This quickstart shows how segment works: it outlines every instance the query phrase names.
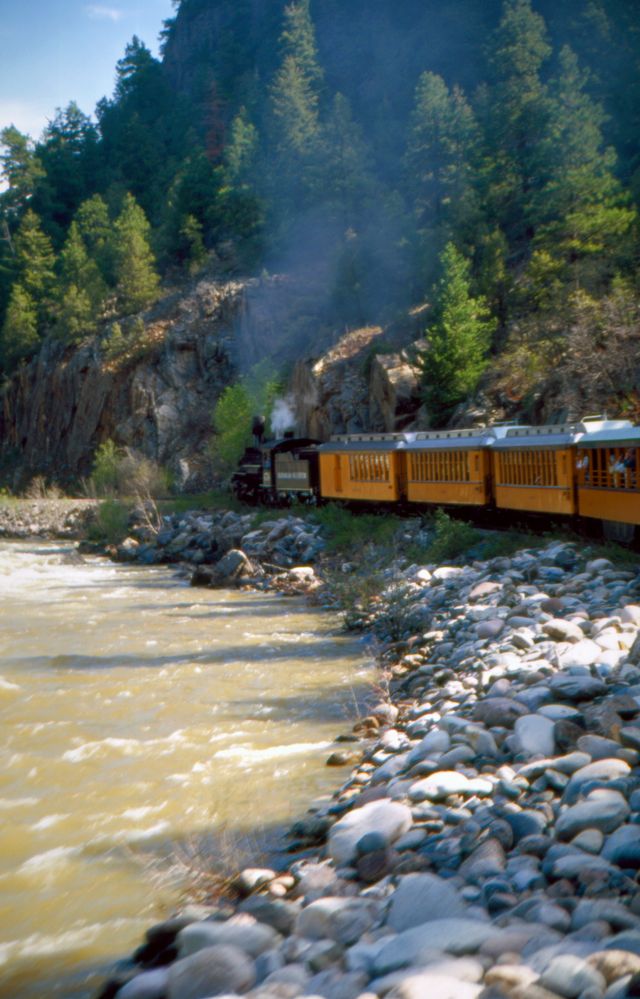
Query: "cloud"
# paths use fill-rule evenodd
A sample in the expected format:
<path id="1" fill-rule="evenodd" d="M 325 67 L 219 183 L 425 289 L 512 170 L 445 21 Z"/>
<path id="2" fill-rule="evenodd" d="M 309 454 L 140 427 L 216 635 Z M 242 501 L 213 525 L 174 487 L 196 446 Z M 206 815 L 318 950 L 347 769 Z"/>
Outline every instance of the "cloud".
<path id="1" fill-rule="evenodd" d="M 118 8 L 92 4 L 84 7 L 85 11 L 90 18 L 94 20 L 108 20 L 115 23 L 121 20 L 124 16 L 124 12 Z"/>

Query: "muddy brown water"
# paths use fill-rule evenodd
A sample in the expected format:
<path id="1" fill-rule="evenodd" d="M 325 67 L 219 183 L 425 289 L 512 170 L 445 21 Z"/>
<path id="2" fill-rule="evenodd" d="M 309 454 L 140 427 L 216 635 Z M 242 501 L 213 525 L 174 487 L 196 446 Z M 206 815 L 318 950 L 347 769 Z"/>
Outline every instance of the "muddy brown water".
<path id="1" fill-rule="evenodd" d="M 314 798 L 332 792 L 341 775 L 324 764 L 335 735 L 349 727 L 357 702 L 373 677 L 370 657 L 360 641 L 342 634 L 335 616 L 311 612 L 303 601 L 270 594 L 192 589 L 166 568 L 125 567 L 97 559 L 74 563 L 68 547 L 45 543 L 2 542 L 0 556 L 0 996 L 21 999 L 50 996 L 80 999 L 93 995 L 109 964 L 138 945 L 146 928 L 175 909 L 182 894 L 185 856 L 199 860 L 209 847 L 211 833 L 226 840 L 248 830 L 274 832 L 302 813 Z"/>

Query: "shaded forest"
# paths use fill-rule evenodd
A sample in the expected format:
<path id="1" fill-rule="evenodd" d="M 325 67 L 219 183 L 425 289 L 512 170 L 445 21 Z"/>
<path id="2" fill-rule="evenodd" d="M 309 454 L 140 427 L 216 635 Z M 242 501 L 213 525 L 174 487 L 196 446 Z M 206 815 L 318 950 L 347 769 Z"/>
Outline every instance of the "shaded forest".
<path id="1" fill-rule="evenodd" d="M 324 291 L 317 321 L 344 329 L 395 316 L 426 300 L 425 399 L 434 424 L 443 423 L 479 384 L 490 363 L 495 385 L 516 405 L 525 405 L 562 360 L 580 379 L 598 370 L 598 353 L 619 344 L 622 361 L 613 404 L 619 412 L 640 413 L 639 374 L 627 360 L 637 356 L 640 289 L 638 201 L 640 197 L 640 11 L 623 0 L 576 0 L 559 6 L 547 0 L 405 0 L 402 5 L 362 0 L 175 0 L 176 16 L 164 24 L 161 60 L 135 37 L 118 63 L 115 90 L 89 115 L 75 102 L 58 112 L 36 143 L 13 127 L 2 131 L 2 168 L 7 186 L 0 199 L 0 369 L 5 378 L 35 354 L 46 336 L 74 344 L 101 331 L 107 355 L 137 330 L 132 318 L 154 302 L 163 286 L 186 281 L 205 264 L 223 274 L 294 272 L 320 275 Z"/>

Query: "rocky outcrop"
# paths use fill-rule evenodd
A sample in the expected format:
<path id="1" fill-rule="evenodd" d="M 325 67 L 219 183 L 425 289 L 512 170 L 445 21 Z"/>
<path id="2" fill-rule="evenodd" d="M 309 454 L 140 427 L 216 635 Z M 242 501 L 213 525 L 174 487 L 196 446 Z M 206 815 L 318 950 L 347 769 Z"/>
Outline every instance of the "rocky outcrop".
<path id="1" fill-rule="evenodd" d="M 221 390 L 232 379 L 234 330 L 244 291 L 244 283 L 201 280 L 186 296 L 168 296 L 144 316 L 144 330 L 132 351 L 110 359 L 106 347 L 108 332 L 74 348 L 51 338 L 32 363 L 19 370 L 4 393 L 0 415 L 0 443 L 5 462 L 13 456 L 20 476 L 14 486 L 38 473 L 65 484 L 89 473 L 96 447 L 108 438 L 170 468 L 180 479 L 187 479 L 202 458 L 210 432 L 211 411 Z"/>
<path id="2" fill-rule="evenodd" d="M 318 360 L 300 361 L 295 367 L 292 379 L 292 402 L 300 432 L 326 440 L 332 433 L 393 432 L 410 426 L 415 419 L 420 404 L 419 369 L 407 350 L 393 351 L 386 338 L 385 331 L 377 325 L 348 332 Z"/>
<path id="3" fill-rule="evenodd" d="M 378 355 L 374 358 L 371 366 L 370 389 L 370 416 L 372 424 L 382 424 L 386 432 L 400 431 L 414 422 L 421 400 L 420 372 L 415 360 L 411 361 L 406 351 L 394 354 Z"/>
<path id="4" fill-rule="evenodd" d="M 15 490 L 38 474 L 65 487 L 90 473 L 97 447 L 108 439 L 168 468 L 181 486 L 193 489 L 202 486 L 211 466 L 206 452 L 211 435 L 211 412 L 222 390 L 266 358 L 276 370 L 312 353 L 320 360 L 297 363 L 292 380 L 298 431 L 324 440 L 335 432 L 398 429 L 406 426 L 418 406 L 417 371 L 380 326 L 350 331 L 327 349 L 335 338 L 331 327 L 320 319 L 327 275 L 298 272 L 295 276 L 283 275 L 222 282 L 205 276 L 185 292 L 168 295 L 141 317 L 123 318 L 124 345 L 115 353 L 109 324 L 98 336 L 73 347 L 51 337 L 31 363 L 18 370 L 4 391 L 0 409 L 0 462 L 4 467 L 4 480 Z"/>

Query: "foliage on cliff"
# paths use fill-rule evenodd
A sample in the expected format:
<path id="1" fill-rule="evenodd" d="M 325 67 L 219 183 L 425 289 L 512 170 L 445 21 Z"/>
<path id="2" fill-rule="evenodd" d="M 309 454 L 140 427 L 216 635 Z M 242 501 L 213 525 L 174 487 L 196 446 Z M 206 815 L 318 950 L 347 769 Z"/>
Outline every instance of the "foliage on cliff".
<path id="1" fill-rule="evenodd" d="M 32 355 L 48 333 L 73 342 L 93 333 L 98 322 L 143 309 L 155 298 L 160 276 L 192 273 L 211 251 L 225 268 L 308 269 L 323 275 L 325 294 L 316 314 L 334 327 L 365 324 L 428 296 L 446 280 L 448 246 L 466 262 L 467 300 L 483 304 L 486 337 L 476 360 L 461 346 L 467 366 L 478 375 L 487 356 L 498 355 L 502 394 L 522 403 L 545 373 L 550 343 L 561 354 L 578 309 L 603 317 L 599 338 L 616 336 L 614 300 L 638 301 L 640 162 L 640 12 L 621 0 L 580 0 L 565 6 L 546 0 L 407 0 L 402 5 L 364 0 L 176 0 L 176 16 L 165 24 L 162 61 L 134 37 L 117 66 L 115 90 L 89 118 L 74 102 L 59 112 L 36 143 L 10 127 L 1 136 L 6 189 L 0 196 L 0 367 L 6 374 Z M 432 342 L 432 359 L 454 353 L 437 295 L 426 331 Z M 430 398 L 435 419 L 445 418 L 455 400 L 478 382 L 475 376 L 445 399 Z M 599 348 L 583 337 L 587 353 Z"/>

